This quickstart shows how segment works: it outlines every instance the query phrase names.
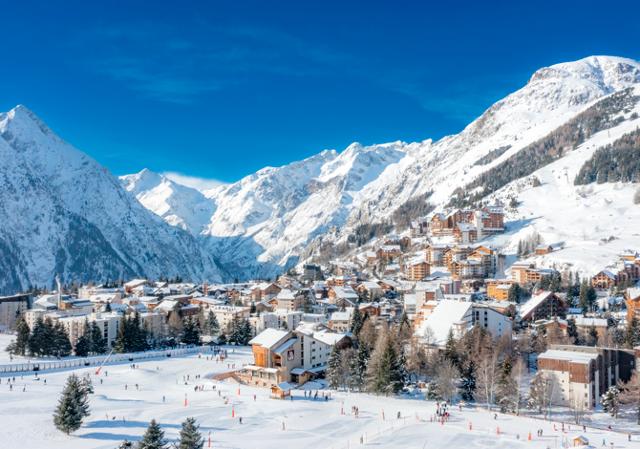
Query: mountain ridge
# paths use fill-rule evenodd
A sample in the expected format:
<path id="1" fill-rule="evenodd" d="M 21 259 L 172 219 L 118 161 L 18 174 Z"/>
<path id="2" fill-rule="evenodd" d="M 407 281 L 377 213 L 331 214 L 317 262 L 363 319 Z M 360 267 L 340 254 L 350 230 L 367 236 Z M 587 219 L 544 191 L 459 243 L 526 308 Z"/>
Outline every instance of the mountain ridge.
<path id="1" fill-rule="evenodd" d="M 542 213 L 542 218 L 528 218 L 537 203 L 531 192 L 551 189 L 572 209 L 589 208 L 583 201 L 593 195 L 593 200 L 610 203 L 613 210 L 629 208 L 627 198 L 614 193 L 632 189 L 628 186 L 580 187 L 556 178 L 545 171 L 568 162 L 583 165 L 582 155 L 589 158 L 596 143 L 604 145 L 623 131 L 631 132 L 637 121 L 640 63 L 626 58 L 595 56 L 538 69 L 524 86 L 489 107 L 459 133 L 438 139 L 365 145 L 355 142 L 340 151 L 330 149 L 280 167 L 266 167 L 236 182 L 198 191 L 145 169 L 137 173 L 116 178 L 94 160 L 63 141 L 32 112 L 22 105 L 0 115 L 0 155 L 10 162 L 0 169 L 0 211 L 11 218 L 0 224 L 0 247 L 5 255 L 0 262 L 8 273 L 0 291 L 50 283 L 56 273 L 62 273 L 65 281 L 113 279 L 124 275 L 167 276 L 177 275 L 191 279 L 268 278 L 303 261 L 321 259 L 326 248 L 355 248 L 348 242 L 361 225 L 393 222 L 395 213 L 409 213 L 417 204 L 420 211 L 446 208 L 456 193 L 511 158 L 524 157 L 523 150 L 566 125 L 608 98 L 631 88 L 628 104 L 597 111 L 607 123 L 606 129 L 577 141 L 554 161 L 550 160 L 520 179 L 510 179 L 495 191 L 480 194 L 479 199 L 521 203 L 508 211 L 512 221 L 530 223 L 492 242 L 510 251 L 517 240 L 538 227 L 550 239 L 571 238 L 554 229 L 554 220 Z M 594 232 L 575 248 L 598 244 Z M 536 175 L 548 183 L 533 188 L 530 181 Z M 635 217 L 632 211 L 618 214 L 623 221 Z M 640 246 L 632 234 L 622 231 L 631 244 Z M 606 216 L 594 214 L 600 221 Z M 609 247 L 619 249 L 616 242 Z"/>

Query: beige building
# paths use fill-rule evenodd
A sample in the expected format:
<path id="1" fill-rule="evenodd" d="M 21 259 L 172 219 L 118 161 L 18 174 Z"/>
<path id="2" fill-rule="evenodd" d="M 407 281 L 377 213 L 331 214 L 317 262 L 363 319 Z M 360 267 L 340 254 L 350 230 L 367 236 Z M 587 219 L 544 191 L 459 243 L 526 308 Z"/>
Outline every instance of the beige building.
<path id="1" fill-rule="evenodd" d="M 20 294 L 18 295 L 0 297 L 0 330 L 7 330 L 13 328 L 18 316 L 28 309 L 30 299 L 29 295 Z"/>

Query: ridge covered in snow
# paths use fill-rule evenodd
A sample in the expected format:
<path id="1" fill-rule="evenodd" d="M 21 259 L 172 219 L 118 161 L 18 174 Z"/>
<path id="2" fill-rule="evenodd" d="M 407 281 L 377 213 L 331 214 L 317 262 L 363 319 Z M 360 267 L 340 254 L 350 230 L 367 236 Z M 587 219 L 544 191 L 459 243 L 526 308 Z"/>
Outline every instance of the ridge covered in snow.
<path id="1" fill-rule="evenodd" d="M 56 273 L 66 282 L 106 281 L 136 275 L 155 276 L 182 276 L 197 279 L 208 277 L 220 278 L 219 270 L 214 259 L 202 251 L 196 239 L 188 233 L 167 224 L 146 209 L 123 189 L 119 181 L 95 161 L 58 137 L 33 113 L 23 106 L 18 107 L 0 115 L 0 157 L 3 162 L 0 172 L 0 243 L 2 254 L 0 265 L 4 274 L 0 280 L 0 291 L 7 292 L 26 289 L 30 286 L 51 286 Z"/>
<path id="2" fill-rule="evenodd" d="M 215 210 L 208 223 L 197 231 L 209 249 L 232 271 L 249 276 L 270 275 L 299 261 L 300 255 L 311 256 L 321 241 L 343 241 L 358 224 L 388 221 L 399 207 L 412 199 L 424 197 L 437 208 L 446 206 L 456 190 L 462 188 L 488 170 L 515 155 L 532 143 L 544 137 L 604 98 L 640 84 L 640 63 L 630 59 L 607 56 L 593 56 L 577 61 L 558 64 L 537 70 L 525 86 L 494 104 L 460 133 L 436 141 L 428 140 L 413 143 L 397 142 L 365 146 L 354 143 L 341 152 L 326 150 L 312 157 L 280 167 L 267 167 L 234 183 L 203 192 Z M 147 203 L 152 203 L 153 188 L 139 189 Z M 583 162 L 579 152 L 571 160 L 577 171 Z M 576 191 L 571 179 L 565 189 Z M 535 213 L 547 216 L 545 210 L 538 207 Z M 180 215 L 176 208 L 170 215 Z"/>
<path id="3" fill-rule="evenodd" d="M 352 144 L 342 151 L 326 150 L 306 159 L 278 167 L 267 167 L 234 183 L 199 192 L 148 170 L 117 179 L 98 163 L 59 138 L 36 115 L 21 105 L 0 116 L 0 156 L 4 162 L 0 172 L 0 251 L 0 267 L 6 274 L 0 282 L 0 291 L 14 291 L 34 285 L 50 285 L 57 272 L 67 281 L 104 280 L 130 276 L 180 276 L 194 280 L 204 279 L 268 277 L 319 253 L 322 247 L 345 243 L 361 225 L 394 221 L 394 213 L 407 203 L 428 201 L 435 208 L 444 209 L 459 192 L 518 206 L 510 207 L 508 232 L 492 241 L 509 253 L 517 246 L 517 241 L 535 230 L 549 243 L 564 242 L 564 249 L 546 257 L 544 263 L 567 265 L 580 258 L 585 272 L 611 260 L 616 252 L 640 247 L 640 238 L 630 224 L 640 218 L 631 200 L 635 185 L 622 183 L 574 186 L 575 174 L 596 149 L 638 128 L 640 63 L 629 59 L 596 55 L 578 61 L 559 64 L 537 70 L 525 86 L 491 106 L 461 132 L 436 141 L 400 142 L 370 145 Z M 595 116 L 600 127 L 569 146 L 561 155 L 486 191 L 479 180 L 492 169 L 507 171 L 513 158 L 525 158 L 533 144 L 560 130 L 583 126 L 573 122 Z"/>

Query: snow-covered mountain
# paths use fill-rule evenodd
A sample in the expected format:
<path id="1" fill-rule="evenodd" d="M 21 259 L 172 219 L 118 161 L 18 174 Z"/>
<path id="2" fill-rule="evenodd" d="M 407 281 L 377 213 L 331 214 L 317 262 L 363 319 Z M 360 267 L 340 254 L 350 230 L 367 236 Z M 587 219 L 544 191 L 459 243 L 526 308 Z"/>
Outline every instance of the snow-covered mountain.
<path id="1" fill-rule="evenodd" d="M 533 144 L 565 126 L 577 129 L 584 125 L 571 120 L 584 121 L 592 117 L 619 117 L 618 121 L 598 123 L 610 138 L 637 126 L 632 114 L 638 110 L 637 88 L 640 83 L 640 64 L 634 60 L 605 56 L 594 56 L 577 61 L 559 64 L 536 71 L 525 86 L 494 104 L 460 133 L 436 141 L 428 140 L 412 143 L 397 142 L 367 146 L 354 143 L 341 152 L 326 150 L 310 158 L 277 168 L 267 167 L 235 183 L 203 192 L 215 210 L 207 224 L 194 231 L 229 270 L 240 276 L 270 274 L 314 253 L 323 244 L 343 241 L 359 224 L 387 221 L 400 206 L 414 200 L 428 201 L 436 207 L 446 207 L 454 195 L 465 197 L 473 191 L 478 199 L 489 195 L 513 198 L 521 201 L 521 207 L 510 212 L 513 219 L 531 215 L 515 234 L 509 234 L 499 243 L 514 246 L 509 238 L 515 239 L 535 227 L 544 232 L 554 225 L 558 208 L 544 208 L 544 202 L 531 203 L 529 198 L 550 194 L 546 190 L 552 181 L 560 183 L 551 192 L 563 191 L 570 196 L 554 198 L 560 209 L 566 199 L 568 207 L 576 207 L 576 197 L 589 199 L 588 188 L 573 185 L 573 178 L 586 158 L 593 152 L 581 151 L 586 145 L 595 148 L 595 142 L 606 143 L 601 134 L 579 136 L 570 142 L 580 146 L 580 151 L 569 152 L 557 161 L 560 166 L 569 165 L 564 176 L 555 178 L 539 173 L 543 186 L 516 189 L 514 185 L 546 168 L 547 163 L 527 169 L 514 170 L 518 157 L 531 154 Z M 148 206 L 171 223 L 202 221 L 173 207 L 161 211 L 155 206 Z M 154 194 L 161 182 L 147 187 L 131 187 L 145 205 L 161 202 L 162 193 Z M 615 195 L 595 200 L 623 214 L 630 208 L 631 197 L 625 193 L 617 200 Z M 495 188 L 487 188 L 481 175 L 492 177 L 492 170 L 517 173 Z M 585 234 L 583 246 L 596 245 L 600 236 Z M 592 218 L 597 221 L 605 217 L 596 213 Z M 628 185 L 619 189 L 633 190 Z"/>
<path id="2" fill-rule="evenodd" d="M 94 280 L 99 281 L 134 276 L 181 276 L 192 279 L 220 278 L 220 272 L 214 259 L 200 248 L 196 238 L 181 229 L 168 225 L 146 209 L 102 166 L 58 137 L 26 107 L 19 106 L 6 113 L 0 114 L 0 157 L 3 162 L 0 171 L 0 246 L 2 250 L 0 260 L 0 291 L 7 292 L 24 289 L 30 286 L 50 286 L 57 273 L 65 282 Z"/>
<path id="3" fill-rule="evenodd" d="M 215 210 L 215 204 L 198 190 L 176 183 L 164 176 L 153 172 L 148 169 L 144 169 L 138 173 L 120 177 L 122 183 L 127 191 L 133 194 L 145 207 L 164 219 L 170 225 L 179 227 L 195 235 L 199 234 L 204 227 L 208 225 Z"/>

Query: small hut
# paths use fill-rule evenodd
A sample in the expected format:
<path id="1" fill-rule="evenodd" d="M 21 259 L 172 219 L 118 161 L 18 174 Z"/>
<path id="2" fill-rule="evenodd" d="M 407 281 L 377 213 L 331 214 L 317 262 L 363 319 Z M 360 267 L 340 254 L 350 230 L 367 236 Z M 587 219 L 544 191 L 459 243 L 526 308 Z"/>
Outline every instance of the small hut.
<path id="1" fill-rule="evenodd" d="M 285 399 L 291 395 L 291 391 L 294 386 L 287 382 L 282 382 L 278 384 L 271 387 L 271 397 L 277 399 Z"/>

